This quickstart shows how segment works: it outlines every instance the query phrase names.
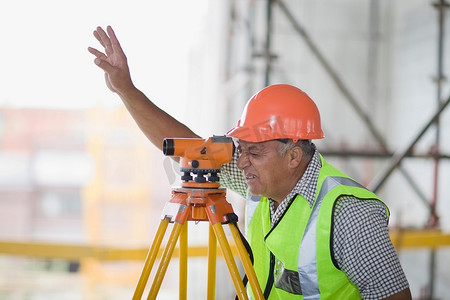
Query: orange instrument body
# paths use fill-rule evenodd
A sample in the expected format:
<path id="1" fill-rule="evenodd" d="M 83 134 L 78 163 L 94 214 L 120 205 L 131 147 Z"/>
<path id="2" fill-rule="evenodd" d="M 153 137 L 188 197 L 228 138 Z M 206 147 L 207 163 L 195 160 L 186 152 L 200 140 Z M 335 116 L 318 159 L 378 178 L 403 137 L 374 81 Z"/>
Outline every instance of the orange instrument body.
<path id="1" fill-rule="evenodd" d="M 180 157 L 180 170 L 185 173 L 182 177 L 182 187 L 199 188 L 215 188 L 219 187 L 217 172 L 218 174 L 222 165 L 231 161 L 234 153 L 234 145 L 231 138 L 224 136 L 214 136 L 207 139 L 195 138 L 165 138 L 163 144 L 163 155 Z M 209 177 L 204 177 L 209 174 Z"/>

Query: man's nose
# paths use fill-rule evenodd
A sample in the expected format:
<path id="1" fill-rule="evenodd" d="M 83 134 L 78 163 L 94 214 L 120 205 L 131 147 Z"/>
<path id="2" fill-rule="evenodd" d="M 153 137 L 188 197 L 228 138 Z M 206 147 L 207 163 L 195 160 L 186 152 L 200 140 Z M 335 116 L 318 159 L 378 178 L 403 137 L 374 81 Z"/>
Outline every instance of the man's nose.
<path id="1" fill-rule="evenodd" d="M 250 164 L 249 161 L 248 157 L 245 153 L 241 153 L 237 161 L 237 165 L 238 169 L 242 170 Z"/>

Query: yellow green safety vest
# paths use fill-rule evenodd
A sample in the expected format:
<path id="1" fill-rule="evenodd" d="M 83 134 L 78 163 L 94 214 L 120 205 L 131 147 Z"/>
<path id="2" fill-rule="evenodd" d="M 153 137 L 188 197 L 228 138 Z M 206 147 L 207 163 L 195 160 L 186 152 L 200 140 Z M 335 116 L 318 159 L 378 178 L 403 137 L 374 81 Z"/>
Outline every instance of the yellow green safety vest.
<path id="1" fill-rule="evenodd" d="M 277 224 L 272 228 L 271 224 L 269 199 L 262 197 L 248 220 L 248 239 L 254 255 L 254 268 L 260 285 L 266 299 L 361 299 L 360 293 L 355 285 L 351 283 L 346 274 L 337 268 L 333 261 L 331 239 L 333 206 L 337 198 L 344 195 L 350 195 L 360 199 L 379 199 L 376 195 L 359 184 L 346 175 L 330 165 L 321 157 L 322 166 L 318 178 L 316 197 L 312 208 L 303 196 L 298 195 Z"/>

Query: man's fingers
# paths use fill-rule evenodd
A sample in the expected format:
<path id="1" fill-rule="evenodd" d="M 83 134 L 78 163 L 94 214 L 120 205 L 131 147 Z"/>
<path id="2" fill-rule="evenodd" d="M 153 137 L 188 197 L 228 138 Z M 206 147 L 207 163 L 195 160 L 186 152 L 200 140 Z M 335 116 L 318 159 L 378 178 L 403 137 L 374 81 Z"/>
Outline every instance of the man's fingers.
<path id="1" fill-rule="evenodd" d="M 110 38 L 112 49 L 115 53 L 123 53 L 123 51 L 115 33 L 111 26 L 107 26 L 107 32 Z"/>
<path id="2" fill-rule="evenodd" d="M 100 51 L 97 50 L 97 49 L 90 47 L 88 47 L 88 51 L 92 54 L 94 55 L 98 58 L 106 59 L 107 58 L 105 54 Z"/>
<path id="3" fill-rule="evenodd" d="M 100 40 L 99 40 L 102 45 L 105 49 L 106 53 L 108 54 L 113 51 L 112 50 L 111 43 L 110 39 L 106 33 L 101 27 L 97 27 L 97 29 L 96 31 Z"/>
<path id="4" fill-rule="evenodd" d="M 104 48 L 105 46 L 100 36 L 97 31 L 96 29 L 93 33 L 94 36 L 99 42 Z"/>
<path id="5" fill-rule="evenodd" d="M 107 73 L 109 74 L 109 73 L 114 71 L 114 67 L 109 63 L 105 60 L 97 57 L 94 61 L 95 64 Z"/>

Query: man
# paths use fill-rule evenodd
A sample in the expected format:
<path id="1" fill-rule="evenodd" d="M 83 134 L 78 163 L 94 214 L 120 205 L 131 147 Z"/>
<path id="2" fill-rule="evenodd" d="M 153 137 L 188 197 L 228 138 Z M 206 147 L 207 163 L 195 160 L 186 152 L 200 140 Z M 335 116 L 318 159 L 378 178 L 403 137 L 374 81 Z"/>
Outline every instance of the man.
<path id="1" fill-rule="evenodd" d="M 378 197 L 327 163 L 317 151 L 311 140 L 323 138 L 319 113 L 315 104 L 304 92 L 293 86 L 281 84 L 267 87 L 256 94 L 249 100 L 236 127 L 227 133 L 238 141 L 237 155 L 232 162 L 223 166 L 221 183 L 248 198 L 248 238 L 253 250 L 255 259 L 254 265 L 258 280 L 267 299 L 388 299 L 411 299 L 409 286 L 388 235 L 388 210 Z M 88 51 L 96 56 L 94 63 L 104 70 L 107 87 L 120 96 L 126 107 L 141 129 L 153 144 L 160 148 L 165 137 L 198 137 L 194 132 L 157 107 L 141 92 L 133 84 L 125 55 L 112 29 L 109 25 L 106 32 L 99 26 L 93 34 L 104 48 L 105 53 L 89 47 Z"/>

